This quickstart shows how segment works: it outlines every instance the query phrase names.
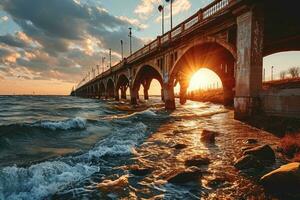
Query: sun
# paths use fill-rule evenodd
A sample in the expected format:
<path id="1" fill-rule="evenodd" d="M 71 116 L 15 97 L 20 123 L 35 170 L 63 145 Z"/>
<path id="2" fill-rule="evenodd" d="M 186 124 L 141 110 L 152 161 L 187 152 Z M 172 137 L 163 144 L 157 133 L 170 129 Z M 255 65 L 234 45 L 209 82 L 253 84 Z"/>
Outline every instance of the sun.
<path id="1" fill-rule="evenodd" d="M 194 73 L 190 80 L 188 91 L 191 91 L 201 89 L 216 88 L 220 88 L 222 87 L 222 83 L 218 75 L 212 71 L 206 68 L 203 68 Z"/>

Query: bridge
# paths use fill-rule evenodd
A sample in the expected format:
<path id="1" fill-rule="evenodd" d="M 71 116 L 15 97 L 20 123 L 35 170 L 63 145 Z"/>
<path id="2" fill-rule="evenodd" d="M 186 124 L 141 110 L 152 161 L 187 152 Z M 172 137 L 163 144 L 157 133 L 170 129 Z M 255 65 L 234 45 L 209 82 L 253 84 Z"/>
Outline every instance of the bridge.
<path id="1" fill-rule="evenodd" d="M 244 119 L 260 112 L 265 112 L 273 114 L 291 116 L 300 116 L 300 89 L 281 93 L 262 91 L 263 57 L 274 53 L 291 50 L 300 50 L 300 15 L 297 2 L 293 1 L 284 2 L 279 0 L 216 0 L 211 3 L 163 35 L 159 36 L 154 40 L 106 71 L 85 83 L 81 83 L 71 94 L 75 96 L 89 98 L 103 98 L 126 99 L 126 91 L 129 90 L 131 104 L 137 104 L 139 96 L 138 91 L 142 84 L 144 91 L 144 98 L 149 99 L 148 90 L 151 82 L 154 78 L 160 82 L 162 99 L 165 103 L 165 108 L 169 110 L 175 109 L 174 87 L 178 82 L 180 86 L 180 103 L 184 104 L 186 100 L 185 96 L 188 87 L 190 74 L 197 69 L 205 67 L 215 72 L 220 78 L 223 84 L 225 104 L 234 104 L 235 119 Z"/>

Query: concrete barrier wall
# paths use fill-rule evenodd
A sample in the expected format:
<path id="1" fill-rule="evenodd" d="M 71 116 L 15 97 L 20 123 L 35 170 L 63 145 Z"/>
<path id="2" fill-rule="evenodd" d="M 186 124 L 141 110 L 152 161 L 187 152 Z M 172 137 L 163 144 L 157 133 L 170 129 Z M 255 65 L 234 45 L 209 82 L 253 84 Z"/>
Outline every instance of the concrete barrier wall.
<path id="1" fill-rule="evenodd" d="M 300 118 L 300 88 L 294 88 L 292 89 L 270 89 L 266 91 L 261 92 L 260 96 L 261 98 L 262 108 L 264 112 L 268 115 L 277 116 L 291 117 Z"/>

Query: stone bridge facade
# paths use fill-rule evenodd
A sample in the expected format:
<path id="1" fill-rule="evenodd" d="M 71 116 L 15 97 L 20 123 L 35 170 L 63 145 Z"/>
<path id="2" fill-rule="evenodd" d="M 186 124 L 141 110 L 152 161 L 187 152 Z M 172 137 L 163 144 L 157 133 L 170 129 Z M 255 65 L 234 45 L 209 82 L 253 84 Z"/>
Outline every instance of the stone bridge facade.
<path id="1" fill-rule="evenodd" d="M 148 99 L 148 90 L 152 79 L 157 79 L 161 85 L 161 95 L 167 109 L 175 109 L 174 85 L 180 83 L 180 103 L 185 104 L 185 96 L 192 73 L 203 67 L 210 69 L 216 73 L 222 81 L 224 92 L 224 104 L 234 103 L 235 117 L 241 119 L 251 116 L 263 108 L 261 96 L 262 90 L 262 73 L 263 57 L 278 52 L 290 50 L 300 50 L 300 15 L 295 1 L 286 3 L 278 0 L 216 0 L 171 30 L 137 51 L 113 67 L 88 82 L 80 84 L 71 95 L 89 98 L 113 98 L 117 100 L 126 98 L 126 91 L 130 90 L 131 104 L 138 104 L 138 92 L 141 85 L 144 89 L 144 98 Z"/>

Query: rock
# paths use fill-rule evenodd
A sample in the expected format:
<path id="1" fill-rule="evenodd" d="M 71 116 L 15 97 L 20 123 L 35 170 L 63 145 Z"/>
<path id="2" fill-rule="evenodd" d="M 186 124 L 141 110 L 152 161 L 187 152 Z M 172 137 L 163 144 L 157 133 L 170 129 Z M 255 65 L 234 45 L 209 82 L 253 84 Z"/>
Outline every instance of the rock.
<path id="1" fill-rule="evenodd" d="M 207 187 L 208 186 L 211 188 L 217 188 L 224 184 L 226 181 L 226 179 L 221 177 L 214 177 L 210 179 L 209 179 L 207 183 Z"/>
<path id="2" fill-rule="evenodd" d="M 272 148 L 268 145 L 263 145 L 261 146 L 260 146 L 246 150 L 243 154 L 246 155 L 251 155 L 255 156 L 258 160 L 262 162 L 262 161 L 267 162 L 269 162 L 265 164 L 275 163 L 275 154 Z"/>
<path id="3" fill-rule="evenodd" d="M 234 167 L 240 170 L 254 168 L 258 168 L 262 166 L 260 162 L 255 156 L 251 155 L 246 155 L 242 157 L 235 162 Z"/>
<path id="4" fill-rule="evenodd" d="M 190 167 L 190 168 L 180 171 L 172 176 L 167 178 L 167 180 L 169 183 L 178 184 L 182 184 L 193 181 L 197 181 L 202 175 L 202 173 L 200 169 L 196 167 Z"/>
<path id="5" fill-rule="evenodd" d="M 178 150 L 181 149 L 183 149 L 187 147 L 187 145 L 183 144 L 179 144 L 181 143 L 177 144 L 173 146 L 172 147 Z"/>
<path id="6" fill-rule="evenodd" d="M 198 155 L 194 156 L 191 158 L 185 161 L 185 165 L 188 166 L 196 166 L 198 167 L 204 165 L 208 165 L 210 163 L 210 159 L 207 157 L 201 155 Z"/>
<path id="7" fill-rule="evenodd" d="M 270 191 L 274 191 L 276 193 L 292 193 L 298 195 L 300 195 L 300 163 L 298 162 L 293 162 L 295 163 L 290 163 L 286 165 L 284 165 L 277 169 L 263 176 L 260 180 L 260 181 L 265 188 Z"/>
<path id="8" fill-rule="evenodd" d="M 120 191 L 121 190 L 128 185 L 128 175 L 124 175 L 115 180 L 105 180 L 97 185 L 97 188 L 104 192 Z"/>
<path id="9" fill-rule="evenodd" d="M 255 144 L 259 142 L 255 139 L 251 138 L 249 139 L 247 139 L 246 144 Z"/>
<path id="10" fill-rule="evenodd" d="M 152 172 L 152 169 L 148 168 L 139 167 L 138 165 L 133 165 L 129 167 L 129 169 L 130 173 L 136 176 L 144 176 Z"/>
<path id="11" fill-rule="evenodd" d="M 202 132 L 201 137 L 201 141 L 203 141 L 209 143 L 213 143 L 215 142 L 215 138 L 218 134 L 218 132 L 216 132 L 204 129 Z"/>

